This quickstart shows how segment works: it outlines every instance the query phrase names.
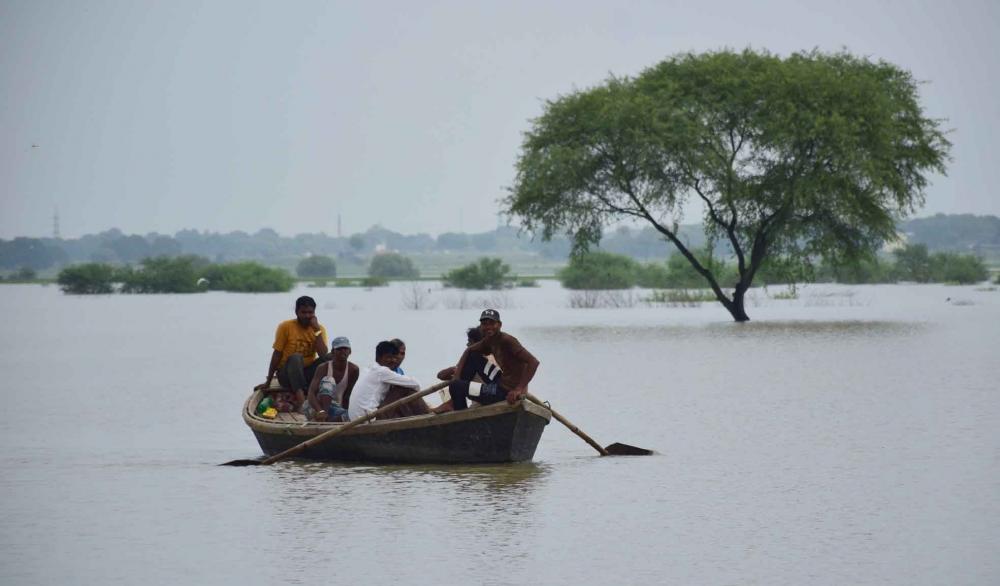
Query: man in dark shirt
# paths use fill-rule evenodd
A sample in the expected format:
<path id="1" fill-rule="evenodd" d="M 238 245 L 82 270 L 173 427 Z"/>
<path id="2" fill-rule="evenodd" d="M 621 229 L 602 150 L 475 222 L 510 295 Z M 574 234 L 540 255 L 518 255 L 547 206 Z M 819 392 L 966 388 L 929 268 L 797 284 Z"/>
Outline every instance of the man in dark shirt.
<path id="1" fill-rule="evenodd" d="M 469 397 L 482 404 L 495 403 L 505 399 L 512 404 L 523 398 L 527 392 L 527 385 L 532 379 L 540 362 L 513 336 L 501 331 L 500 313 L 492 308 L 482 311 L 479 329 L 483 337 L 480 341 L 469 344 L 451 376 L 455 377 L 449 387 L 452 399 L 434 410 L 439 413 L 451 410 L 466 409 Z M 474 373 L 467 365 L 472 361 L 477 363 L 487 355 L 491 355 L 503 374 L 498 380 L 484 381 L 482 385 L 474 386 L 469 384 Z"/>

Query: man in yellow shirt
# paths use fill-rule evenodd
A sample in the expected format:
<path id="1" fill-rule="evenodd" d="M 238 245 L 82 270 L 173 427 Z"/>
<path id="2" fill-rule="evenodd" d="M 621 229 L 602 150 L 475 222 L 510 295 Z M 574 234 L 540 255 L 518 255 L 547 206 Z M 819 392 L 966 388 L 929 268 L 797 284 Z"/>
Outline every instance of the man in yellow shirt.
<path id="1" fill-rule="evenodd" d="M 305 392 L 319 364 L 329 360 L 331 356 L 328 352 L 326 329 L 319 323 L 315 313 L 316 301 L 307 295 L 296 299 L 295 310 L 296 318 L 282 322 L 278 325 L 267 375 L 263 388 L 268 388 L 276 374 L 280 384 L 294 393 L 295 408 L 300 407 L 305 398 Z"/>

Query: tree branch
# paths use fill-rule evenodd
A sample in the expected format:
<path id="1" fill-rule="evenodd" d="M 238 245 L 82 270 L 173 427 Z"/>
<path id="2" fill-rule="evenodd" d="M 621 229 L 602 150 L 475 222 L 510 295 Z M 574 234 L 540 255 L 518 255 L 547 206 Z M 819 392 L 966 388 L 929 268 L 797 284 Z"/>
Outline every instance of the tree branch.
<path id="1" fill-rule="evenodd" d="M 729 309 L 733 304 L 732 300 L 727 297 L 720 287 L 713 274 L 702 265 L 694 255 L 679 239 L 676 234 L 658 222 L 649 212 L 639 199 L 630 183 L 627 182 L 621 186 L 623 190 L 637 207 L 643 218 L 649 222 L 658 231 L 669 239 L 677 249 L 689 262 L 709 283 L 718 300 Z"/>

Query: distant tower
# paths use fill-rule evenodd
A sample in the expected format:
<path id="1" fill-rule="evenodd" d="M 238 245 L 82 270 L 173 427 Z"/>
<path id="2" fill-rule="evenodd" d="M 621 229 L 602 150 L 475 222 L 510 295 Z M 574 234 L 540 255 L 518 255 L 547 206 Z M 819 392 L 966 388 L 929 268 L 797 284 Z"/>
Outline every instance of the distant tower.
<path id="1" fill-rule="evenodd" d="M 53 239 L 60 239 L 59 215 L 57 207 L 54 208 L 53 221 Z"/>
<path id="2" fill-rule="evenodd" d="M 337 237 L 340 238 L 342 237 L 342 228 L 341 215 L 338 211 L 337 226 Z"/>

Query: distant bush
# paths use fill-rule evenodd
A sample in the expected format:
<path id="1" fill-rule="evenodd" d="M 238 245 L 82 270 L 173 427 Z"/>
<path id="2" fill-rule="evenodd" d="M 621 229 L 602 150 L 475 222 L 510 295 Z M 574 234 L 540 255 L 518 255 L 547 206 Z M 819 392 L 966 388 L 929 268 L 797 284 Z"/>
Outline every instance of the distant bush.
<path id="1" fill-rule="evenodd" d="M 398 253 L 383 253 L 376 255 L 371 259 L 368 272 L 370 277 L 395 278 L 415 278 L 419 277 L 419 273 L 413 264 L 412 260 Z"/>
<path id="2" fill-rule="evenodd" d="M 636 282 L 638 286 L 646 288 L 665 288 L 669 286 L 669 273 L 665 264 L 648 263 L 636 266 Z"/>
<path id="3" fill-rule="evenodd" d="M 816 281 L 816 271 L 812 264 L 804 263 L 799 259 L 779 256 L 768 256 L 755 275 L 753 284 L 763 286 L 779 284 L 790 284 Z M 734 263 L 732 267 L 734 283 L 738 276 L 738 270 Z"/>
<path id="4" fill-rule="evenodd" d="M 299 277 L 308 278 L 332 278 L 336 277 L 336 263 L 330 256 L 314 255 L 303 259 L 297 264 L 296 273 Z"/>
<path id="5" fill-rule="evenodd" d="M 695 289 L 671 289 L 669 290 L 659 290 L 651 292 L 650 296 L 643 300 L 649 303 L 661 303 L 674 305 L 691 306 L 706 302 L 716 302 L 717 298 L 713 292 L 709 290 Z"/>
<path id="6" fill-rule="evenodd" d="M 899 280 L 925 283 L 931 281 L 931 264 L 927 246 L 923 244 L 909 244 L 901 248 L 893 251 L 895 262 L 894 275 Z"/>
<path id="7" fill-rule="evenodd" d="M 836 264 L 823 263 L 819 269 L 820 275 L 818 280 L 833 281 L 839 283 L 852 284 L 892 283 L 897 281 L 897 270 L 893 264 L 877 257 L 872 257 Z"/>
<path id="8" fill-rule="evenodd" d="M 994 280 L 994 283 L 999 284 L 1000 284 L 1000 274 L 999 272 Z"/>
<path id="9" fill-rule="evenodd" d="M 683 255 L 676 253 L 670 256 L 667 262 L 667 288 L 703 288 L 708 286 L 706 279 L 697 271 Z M 737 268 L 711 255 L 703 253 L 696 253 L 695 256 L 704 267 L 712 272 L 721 287 L 727 287 L 736 283 L 738 279 Z"/>
<path id="10" fill-rule="evenodd" d="M 388 285 L 388 279 L 384 277 L 371 276 L 363 278 L 360 282 L 360 285 L 365 288 L 380 287 Z"/>
<path id="11" fill-rule="evenodd" d="M 771 298 L 777 300 L 793 300 L 798 299 L 798 295 L 797 290 L 795 284 L 790 284 L 788 288 L 784 291 L 779 291 L 771 295 Z"/>
<path id="12" fill-rule="evenodd" d="M 636 303 L 636 297 L 631 291 L 623 290 L 578 290 L 571 293 L 569 300 L 569 306 L 572 308 L 584 309 L 599 308 L 628 308 L 633 307 Z"/>
<path id="13" fill-rule="evenodd" d="M 72 294 L 108 294 L 114 291 L 113 283 L 115 276 L 115 270 L 111 265 L 99 263 L 85 263 L 64 268 L 58 273 L 57 282 L 64 293 Z"/>
<path id="14" fill-rule="evenodd" d="M 515 277 L 510 274 L 511 268 L 499 258 L 482 257 L 476 262 L 451 270 L 442 277 L 445 286 L 466 289 L 484 290 L 488 289 L 494 290 L 512 287 Z"/>
<path id="15" fill-rule="evenodd" d="M 963 284 L 971 284 L 981 282 L 988 279 L 988 272 L 982 260 L 972 255 L 941 252 L 930 255 L 930 267 L 931 279 L 935 282 L 943 282 Z"/>
<path id="16" fill-rule="evenodd" d="M 14 281 L 30 281 L 36 279 L 37 275 L 35 270 L 27 266 L 23 266 L 9 276 L 9 280 Z"/>
<path id="17" fill-rule="evenodd" d="M 516 285 L 517 287 L 530 288 L 539 287 L 538 280 L 533 278 L 527 277 L 522 277 L 517 279 Z"/>
<path id="18" fill-rule="evenodd" d="M 220 290 L 232 292 L 262 293 L 267 292 L 286 292 L 291 290 L 295 283 L 294 278 L 284 269 L 268 267 L 255 262 L 240 262 L 239 263 L 212 265 L 206 267 L 202 273 L 203 277 L 208 280 L 207 287 L 212 290 Z"/>
<path id="19" fill-rule="evenodd" d="M 569 264 L 558 272 L 558 277 L 564 287 L 577 290 L 597 290 L 628 289 L 633 287 L 636 283 L 637 262 L 626 256 L 604 252 L 596 251 L 571 256 Z"/>
<path id="20" fill-rule="evenodd" d="M 192 293 L 202 291 L 198 284 L 201 273 L 210 263 L 202 257 L 187 255 L 188 256 L 146 258 L 141 261 L 140 268 L 136 269 L 126 267 L 118 271 L 117 279 L 122 283 L 121 293 Z"/>

